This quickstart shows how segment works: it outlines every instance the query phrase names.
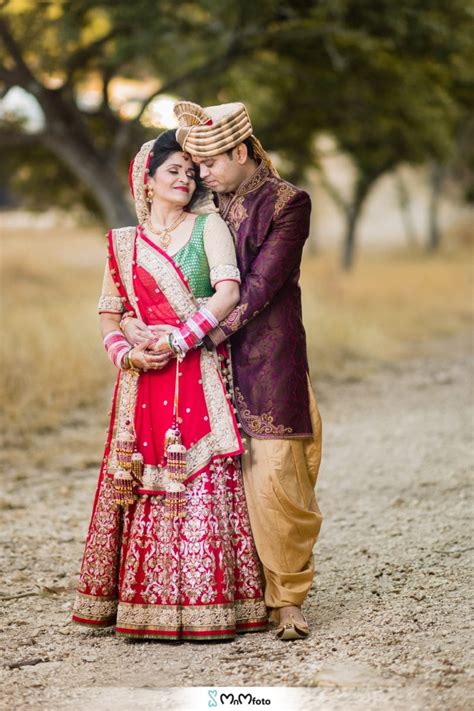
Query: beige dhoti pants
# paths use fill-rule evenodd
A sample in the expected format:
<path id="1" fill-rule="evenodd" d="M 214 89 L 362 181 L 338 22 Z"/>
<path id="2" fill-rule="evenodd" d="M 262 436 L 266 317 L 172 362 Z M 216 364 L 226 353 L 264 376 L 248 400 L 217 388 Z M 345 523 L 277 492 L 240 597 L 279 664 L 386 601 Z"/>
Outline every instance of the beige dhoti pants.
<path id="1" fill-rule="evenodd" d="M 320 530 L 322 519 L 314 493 L 321 457 L 321 418 L 310 386 L 310 410 L 314 437 L 303 439 L 266 439 L 246 438 L 246 452 L 243 456 L 243 478 L 251 526 L 258 554 L 262 564 L 265 578 L 265 602 L 268 608 L 278 608 L 289 605 L 301 606 L 311 586 L 315 571 L 312 551 Z"/>

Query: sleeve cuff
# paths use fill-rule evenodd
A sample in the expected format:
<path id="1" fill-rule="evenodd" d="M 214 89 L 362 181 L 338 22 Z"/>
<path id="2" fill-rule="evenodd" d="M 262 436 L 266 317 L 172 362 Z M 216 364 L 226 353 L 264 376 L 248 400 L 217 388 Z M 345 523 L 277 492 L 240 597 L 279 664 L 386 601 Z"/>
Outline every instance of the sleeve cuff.
<path id="1" fill-rule="evenodd" d="M 207 336 L 212 342 L 212 344 L 216 347 L 226 340 L 227 336 L 223 330 L 218 326 L 210 332 Z"/>
<path id="2" fill-rule="evenodd" d="M 104 312 L 114 313 L 121 314 L 125 311 L 122 298 L 120 296 L 108 295 L 101 295 L 98 304 L 97 309 L 99 313 Z"/>
<path id="3" fill-rule="evenodd" d="M 240 272 L 238 268 L 234 265 L 230 264 L 221 264 L 213 267 L 210 271 L 210 281 L 213 288 L 218 282 L 228 280 L 237 281 L 235 282 L 241 283 Z"/>

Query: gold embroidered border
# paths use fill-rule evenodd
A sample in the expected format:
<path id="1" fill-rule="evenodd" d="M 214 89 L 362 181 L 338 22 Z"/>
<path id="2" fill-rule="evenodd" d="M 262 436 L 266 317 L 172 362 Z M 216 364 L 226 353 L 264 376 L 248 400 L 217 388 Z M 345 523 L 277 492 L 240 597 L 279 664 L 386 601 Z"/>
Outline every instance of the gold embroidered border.
<path id="1" fill-rule="evenodd" d="M 228 219 L 231 223 L 234 229 L 238 231 L 241 225 L 248 217 L 248 213 L 243 203 L 244 199 L 244 195 L 240 197 L 236 198 L 232 205 L 232 206 L 228 213 Z"/>
<path id="2" fill-rule="evenodd" d="M 214 267 L 210 270 L 210 281 L 213 288 L 217 282 L 223 280 L 230 279 L 238 281 L 240 283 L 241 281 L 239 268 L 234 265 L 228 264 L 221 264 Z"/>
<path id="3" fill-rule="evenodd" d="M 102 295 L 99 299 L 97 309 L 99 313 L 103 311 L 112 312 L 120 314 L 124 312 L 124 308 L 123 301 L 122 297 L 113 295 Z"/>
<path id="4" fill-rule="evenodd" d="M 150 140 L 142 145 L 133 162 L 132 173 L 132 182 L 136 213 L 140 224 L 142 224 L 149 217 L 149 209 L 145 193 L 145 169 L 149 154 L 154 144 L 155 140 Z"/>
<path id="5" fill-rule="evenodd" d="M 292 428 L 274 424 L 274 417 L 269 413 L 264 413 L 261 415 L 253 415 L 250 410 L 246 402 L 242 393 L 238 387 L 234 388 L 236 405 L 243 420 L 253 434 L 260 435 L 276 434 L 279 435 L 289 434 L 293 432 Z"/>
<path id="6" fill-rule="evenodd" d="M 153 629 L 159 631 L 167 631 L 184 629 L 197 631 L 206 630 L 233 629 L 239 623 L 265 622 L 267 618 L 266 607 L 263 599 L 239 600 L 234 602 L 222 604 L 189 606 L 169 605 L 145 605 L 119 602 L 118 609 L 116 627 L 140 630 Z"/>
<path id="7" fill-rule="evenodd" d="M 298 192 L 297 188 L 289 183 L 281 182 L 278 188 L 277 199 L 275 204 L 273 216 L 276 217 L 279 215 L 286 205 L 289 200 Z"/>
<path id="8" fill-rule="evenodd" d="M 143 239 L 139 239 L 137 245 L 137 262 L 151 274 L 159 285 L 162 292 L 182 321 L 186 321 L 190 316 L 194 314 L 197 308 L 197 302 L 193 296 L 182 283 L 173 266 L 154 248 Z"/>
<path id="9" fill-rule="evenodd" d="M 78 616 L 87 620 L 98 620 L 105 621 L 114 618 L 117 610 L 118 602 L 116 599 L 104 598 L 92 596 L 83 593 L 77 592 L 73 609 L 73 614 Z"/>
<path id="10" fill-rule="evenodd" d="M 129 302 L 133 307 L 138 316 L 140 314 L 133 286 L 133 256 L 136 228 L 134 227 L 125 227 L 112 230 L 112 239 L 115 255 L 123 285 L 127 294 Z"/>
<path id="11" fill-rule="evenodd" d="M 111 439 L 110 451 L 108 459 L 107 472 L 111 474 L 115 473 L 118 467 L 116 455 L 116 439 L 119 432 L 130 429 L 127 423 L 133 423 L 134 419 L 138 389 L 139 373 L 132 370 L 119 371 L 119 386 L 117 392 L 115 419 Z"/>

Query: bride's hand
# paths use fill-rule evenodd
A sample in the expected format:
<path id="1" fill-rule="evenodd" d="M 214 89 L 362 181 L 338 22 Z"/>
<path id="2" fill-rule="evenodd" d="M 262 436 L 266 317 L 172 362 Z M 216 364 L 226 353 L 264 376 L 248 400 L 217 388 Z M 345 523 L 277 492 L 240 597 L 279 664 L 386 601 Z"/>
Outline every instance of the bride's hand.
<path id="1" fill-rule="evenodd" d="M 168 337 L 169 332 L 164 334 L 155 341 L 151 349 L 156 353 L 163 354 L 167 353 L 171 355 L 175 355 L 169 343 Z"/>
<path id="2" fill-rule="evenodd" d="M 148 330 L 152 333 L 155 339 L 159 339 L 163 336 L 167 334 L 174 329 L 169 325 L 163 324 L 156 324 L 154 325 L 148 326 Z"/>
<path id="3" fill-rule="evenodd" d="M 134 366 L 145 371 L 150 370 L 155 370 L 164 368 L 168 363 L 171 358 L 171 352 L 169 351 L 156 352 L 155 353 L 150 341 L 145 341 L 132 349 L 131 354 L 131 360 Z"/>
<path id="4" fill-rule="evenodd" d="M 128 317 L 122 328 L 122 331 L 130 344 L 135 346 L 154 339 L 156 337 L 149 327 L 147 327 L 145 323 L 139 319 Z"/>

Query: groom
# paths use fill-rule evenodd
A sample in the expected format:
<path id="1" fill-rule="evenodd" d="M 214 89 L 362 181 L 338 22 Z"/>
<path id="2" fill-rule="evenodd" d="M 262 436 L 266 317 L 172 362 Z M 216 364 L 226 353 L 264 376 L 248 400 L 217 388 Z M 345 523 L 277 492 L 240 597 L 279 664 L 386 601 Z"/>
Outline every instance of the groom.
<path id="1" fill-rule="evenodd" d="M 312 552 L 322 521 L 314 493 L 321 455 L 321 422 L 309 380 L 305 332 L 303 327 L 299 278 L 303 246 L 308 236 L 311 205 L 307 194 L 279 177 L 253 131 L 249 115 L 244 104 L 234 103 L 204 108 L 184 100 L 176 104 L 175 111 L 179 124 L 176 137 L 181 146 L 200 167 L 201 178 L 217 196 L 219 210 L 234 236 L 238 263 L 242 280 L 239 304 L 208 337 L 216 345 L 231 338 L 235 403 L 246 438 L 246 452 L 243 456 L 243 477 L 252 531 L 265 576 L 265 602 L 278 626 L 277 635 L 280 639 L 301 639 L 308 635 L 309 629 L 301 608 L 315 575 Z"/>

